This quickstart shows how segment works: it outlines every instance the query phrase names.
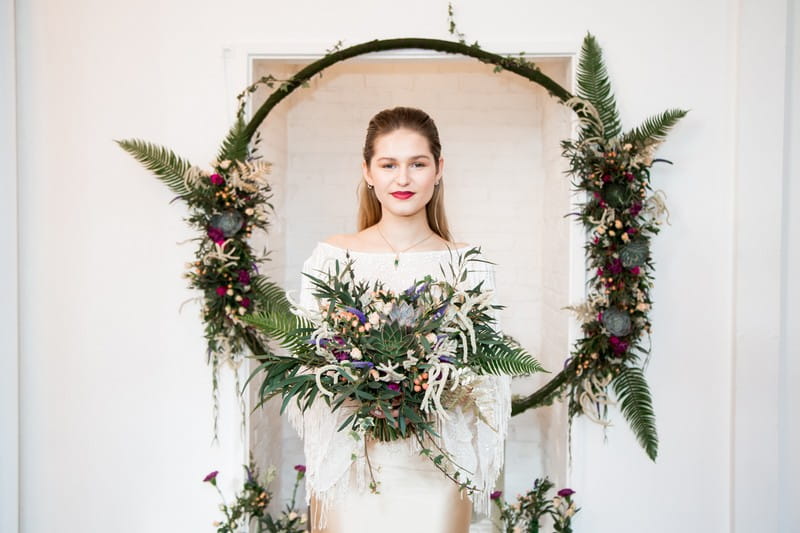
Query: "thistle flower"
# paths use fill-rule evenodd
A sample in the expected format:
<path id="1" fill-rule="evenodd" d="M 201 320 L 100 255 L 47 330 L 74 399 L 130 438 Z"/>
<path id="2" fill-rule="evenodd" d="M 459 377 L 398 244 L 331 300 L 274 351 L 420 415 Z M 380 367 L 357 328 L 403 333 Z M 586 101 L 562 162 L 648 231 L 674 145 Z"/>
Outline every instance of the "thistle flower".
<path id="1" fill-rule="evenodd" d="M 344 308 L 349 312 L 356 316 L 360 322 L 360 323 L 364 324 L 367 320 L 367 319 L 363 312 L 358 309 L 355 308 L 350 306 L 348 306 Z"/>

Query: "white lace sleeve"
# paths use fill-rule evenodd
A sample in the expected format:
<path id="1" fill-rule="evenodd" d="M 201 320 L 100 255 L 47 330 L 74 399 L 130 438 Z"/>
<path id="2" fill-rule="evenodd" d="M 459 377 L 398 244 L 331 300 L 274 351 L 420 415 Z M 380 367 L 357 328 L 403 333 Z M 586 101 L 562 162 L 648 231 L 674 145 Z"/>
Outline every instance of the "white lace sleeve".
<path id="1" fill-rule="evenodd" d="M 289 421 L 303 441 L 306 465 L 306 503 L 310 504 L 313 492 L 322 503 L 320 511 L 324 514 L 333 502 L 335 497 L 348 477 L 344 475 L 353 461 L 352 456 L 358 453 L 361 445 L 352 438 L 347 430 L 337 431 L 349 414 L 348 409 L 344 406 L 333 413 L 322 397 L 318 396 L 313 404 L 305 412 L 301 412 L 295 401 L 290 402 L 286 409 Z M 302 271 L 319 278 L 332 262 L 318 245 L 304 263 Z M 302 274 L 301 285 L 298 304 L 307 309 L 317 309 L 316 297 L 312 294 L 314 289 L 312 280 Z"/>
<path id="2" fill-rule="evenodd" d="M 490 425 L 479 419 L 475 419 L 473 433 L 475 441 L 478 462 L 476 475 L 472 479 L 481 491 L 473 496 L 473 506 L 476 512 L 489 515 L 491 504 L 490 498 L 504 461 L 504 446 L 511 414 L 511 376 L 484 376 L 475 396 L 487 399 Z M 467 277 L 475 285 L 483 279 L 483 289 L 496 291 L 494 264 L 474 262 Z M 495 318 L 495 329 L 502 331 L 498 309 L 490 309 L 489 314 Z M 498 303 L 496 297 L 492 297 L 490 304 Z"/>

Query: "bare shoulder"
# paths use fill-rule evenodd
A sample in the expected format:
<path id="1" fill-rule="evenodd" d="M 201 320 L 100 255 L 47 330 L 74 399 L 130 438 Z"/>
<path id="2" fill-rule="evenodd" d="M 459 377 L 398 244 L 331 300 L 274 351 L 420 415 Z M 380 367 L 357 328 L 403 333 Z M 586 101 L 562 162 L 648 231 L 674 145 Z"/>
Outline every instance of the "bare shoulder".
<path id="1" fill-rule="evenodd" d="M 344 247 L 347 241 L 346 240 L 349 235 L 343 234 L 333 234 L 326 238 L 323 242 L 336 246 Z"/>
<path id="2" fill-rule="evenodd" d="M 354 250 L 369 249 L 369 242 L 365 240 L 363 232 L 348 235 L 344 233 L 330 235 L 324 242 L 340 248 Z"/>

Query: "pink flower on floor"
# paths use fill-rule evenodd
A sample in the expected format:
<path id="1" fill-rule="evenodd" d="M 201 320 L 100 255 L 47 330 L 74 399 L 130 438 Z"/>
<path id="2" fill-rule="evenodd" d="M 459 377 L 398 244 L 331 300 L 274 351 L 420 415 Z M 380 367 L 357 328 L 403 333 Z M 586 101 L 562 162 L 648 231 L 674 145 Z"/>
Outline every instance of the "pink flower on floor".
<path id="1" fill-rule="evenodd" d="M 566 497 L 570 496 L 575 493 L 575 491 L 569 488 L 562 488 L 564 489 L 559 490 L 557 494 L 561 497 Z"/>
<path id="2" fill-rule="evenodd" d="M 208 474 L 203 480 L 203 482 L 208 482 L 215 483 L 215 480 L 219 472 L 215 470 Z"/>
<path id="3" fill-rule="evenodd" d="M 304 473 L 306 472 L 306 466 L 301 464 L 299 464 L 294 466 L 294 469 L 299 472 Z"/>
<path id="4" fill-rule="evenodd" d="M 502 491 L 498 491 L 495 491 L 490 494 L 490 498 L 491 500 L 495 500 L 499 499 L 502 495 Z"/>

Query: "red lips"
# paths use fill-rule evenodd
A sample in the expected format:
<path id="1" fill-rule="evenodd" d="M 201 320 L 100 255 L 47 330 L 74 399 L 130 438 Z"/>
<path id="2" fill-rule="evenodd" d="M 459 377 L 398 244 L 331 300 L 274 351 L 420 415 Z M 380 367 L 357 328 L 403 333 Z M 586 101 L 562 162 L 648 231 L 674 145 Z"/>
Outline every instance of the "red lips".
<path id="1" fill-rule="evenodd" d="M 405 199 L 409 198 L 414 195 L 414 193 L 409 191 L 398 191 L 390 194 L 393 194 L 391 195 L 399 199 Z"/>

